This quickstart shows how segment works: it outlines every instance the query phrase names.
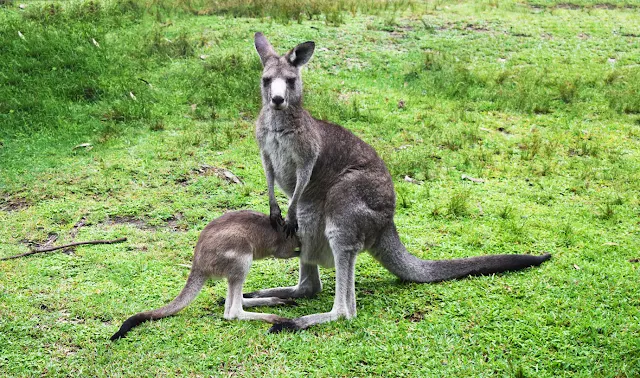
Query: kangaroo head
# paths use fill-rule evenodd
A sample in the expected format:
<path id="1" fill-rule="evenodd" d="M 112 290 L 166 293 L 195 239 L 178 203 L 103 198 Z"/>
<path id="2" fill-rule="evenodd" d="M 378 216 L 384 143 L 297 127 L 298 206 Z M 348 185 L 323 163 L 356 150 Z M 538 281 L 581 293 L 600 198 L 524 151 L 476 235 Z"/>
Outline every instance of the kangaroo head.
<path id="1" fill-rule="evenodd" d="M 255 34 L 255 47 L 260 57 L 263 67 L 261 90 L 263 106 L 268 106 L 272 109 L 277 110 L 283 110 L 290 106 L 300 106 L 302 103 L 302 85 L 300 69 L 303 65 L 307 63 L 313 54 L 315 46 L 315 43 L 311 41 L 305 42 L 298 45 L 283 56 L 279 56 L 275 51 L 272 46 L 263 34 L 259 32 Z"/>

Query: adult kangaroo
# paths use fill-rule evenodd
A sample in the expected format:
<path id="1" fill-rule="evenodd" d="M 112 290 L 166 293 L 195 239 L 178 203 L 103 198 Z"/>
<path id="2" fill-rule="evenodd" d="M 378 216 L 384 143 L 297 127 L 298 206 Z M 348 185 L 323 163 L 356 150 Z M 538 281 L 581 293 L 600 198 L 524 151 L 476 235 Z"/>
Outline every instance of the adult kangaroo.
<path id="1" fill-rule="evenodd" d="M 407 252 L 400 240 L 393 220 L 396 202 L 392 178 L 384 163 L 372 147 L 341 126 L 313 118 L 302 106 L 302 92 L 301 67 L 309 61 L 315 49 L 315 42 L 304 42 L 280 57 L 263 34 L 255 33 L 255 46 L 263 66 L 261 89 L 262 108 L 256 124 L 256 133 L 268 187 L 271 223 L 274 227 L 283 221 L 274 192 L 274 182 L 291 198 L 283 227 L 289 235 L 296 233 L 301 242 L 299 282 L 296 286 L 261 290 L 245 294 L 245 297 L 269 297 L 292 298 L 313 296 L 322 289 L 317 265 L 336 268 L 336 287 L 333 307 L 330 312 L 309 315 L 274 325 L 270 331 L 277 332 L 284 329 L 297 330 L 343 317 L 348 319 L 356 316 L 355 279 L 355 261 L 358 253 L 366 250 L 389 271 L 404 280 L 416 282 L 434 282 L 474 275 L 490 274 L 536 266 L 549 259 L 551 255 L 494 255 L 448 260 L 421 260 Z"/>

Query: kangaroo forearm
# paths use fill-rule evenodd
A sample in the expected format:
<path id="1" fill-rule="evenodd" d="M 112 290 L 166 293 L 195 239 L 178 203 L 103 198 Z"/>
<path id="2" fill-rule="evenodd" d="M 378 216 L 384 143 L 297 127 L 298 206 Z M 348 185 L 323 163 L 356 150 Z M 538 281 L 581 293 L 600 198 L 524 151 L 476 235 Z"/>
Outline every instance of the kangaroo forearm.
<path id="1" fill-rule="evenodd" d="M 273 211 L 279 208 L 275 194 L 275 186 L 274 171 L 271 162 L 267 156 L 263 156 L 263 166 L 268 187 L 268 191 L 270 210 Z"/>
<path id="2" fill-rule="evenodd" d="M 299 169 L 297 172 L 296 182 L 296 186 L 293 194 L 290 200 L 288 212 L 296 212 L 298 202 L 310 180 L 311 174 L 313 168 L 313 164 L 306 164 L 303 169 Z"/>
<path id="3" fill-rule="evenodd" d="M 273 210 L 275 209 L 279 209 L 279 206 L 277 200 L 275 196 L 275 190 L 273 180 L 269 183 L 268 182 L 269 201 L 270 209 Z"/>

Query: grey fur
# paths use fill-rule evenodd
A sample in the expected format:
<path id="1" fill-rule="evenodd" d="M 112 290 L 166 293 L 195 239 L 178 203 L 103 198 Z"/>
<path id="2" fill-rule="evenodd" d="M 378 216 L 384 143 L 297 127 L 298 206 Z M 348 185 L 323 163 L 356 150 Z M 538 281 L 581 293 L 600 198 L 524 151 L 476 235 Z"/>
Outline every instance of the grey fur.
<path id="1" fill-rule="evenodd" d="M 547 254 L 542 256 L 518 255 L 496 255 L 444 261 L 422 260 L 410 255 L 400 241 L 394 224 L 395 194 L 392 179 L 385 165 L 374 149 L 343 127 L 313 118 L 302 106 L 302 83 L 300 73 L 301 64 L 309 60 L 314 48 L 313 42 L 305 42 L 280 58 L 261 32 L 255 34 L 255 47 L 263 63 L 262 108 L 256 124 L 256 133 L 268 186 L 271 224 L 281 224 L 281 212 L 274 193 L 274 182 L 291 198 L 284 226 L 288 236 L 296 232 L 301 240 L 300 278 L 297 286 L 262 290 L 246 295 L 252 297 L 274 297 L 291 298 L 312 296 L 322 289 L 317 266 L 336 267 L 336 292 L 332 310 L 326 313 L 309 315 L 272 327 L 272 331 L 287 329 L 303 329 L 312 325 L 341 318 L 353 318 L 356 314 L 355 285 L 355 261 L 358 253 L 366 249 L 387 269 L 402 279 L 419 282 L 434 282 L 478 274 L 488 274 L 538 265 L 551 257 Z M 275 106 L 268 83 L 278 78 L 287 78 L 292 85 L 287 87 L 284 106 Z"/>
<path id="2" fill-rule="evenodd" d="M 243 307 L 268 306 L 283 304 L 292 304 L 291 300 L 276 297 L 252 298 L 242 299 L 242 287 L 253 261 L 271 256 L 278 258 L 291 258 L 299 255 L 297 238 L 286 238 L 283 232 L 273 229 L 267 216 L 261 213 L 246 210 L 227 213 L 209 223 L 201 233 L 195 248 L 192 266 L 186 285 L 178 296 L 167 305 L 158 309 L 139 313 L 127 319 L 118 331 L 110 339 L 115 340 L 121 338 L 132 328 L 145 321 L 158 319 L 172 315 L 186 307 L 199 293 L 207 280 L 211 278 L 226 278 L 228 282 L 228 291 L 225 303 L 224 319 L 261 320 L 271 323 L 276 323 L 288 320 L 275 315 L 243 311 Z"/>

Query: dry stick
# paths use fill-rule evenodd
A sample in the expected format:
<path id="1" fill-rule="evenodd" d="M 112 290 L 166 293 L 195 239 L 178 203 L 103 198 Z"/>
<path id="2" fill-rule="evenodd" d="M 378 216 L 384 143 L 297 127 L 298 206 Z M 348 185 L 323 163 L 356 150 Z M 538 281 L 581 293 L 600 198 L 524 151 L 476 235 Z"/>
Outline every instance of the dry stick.
<path id="1" fill-rule="evenodd" d="M 0 261 L 18 258 L 28 256 L 34 254 L 53 251 L 56 250 L 79 245 L 92 244 L 110 244 L 123 242 L 127 240 L 127 238 L 118 238 L 120 239 L 108 240 L 97 240 L 80 242 L 76 242 L 60 246 L 41 249 L 37 250 L 33 250 L 22 254 L 3 258 L 0 258 Z"/>

